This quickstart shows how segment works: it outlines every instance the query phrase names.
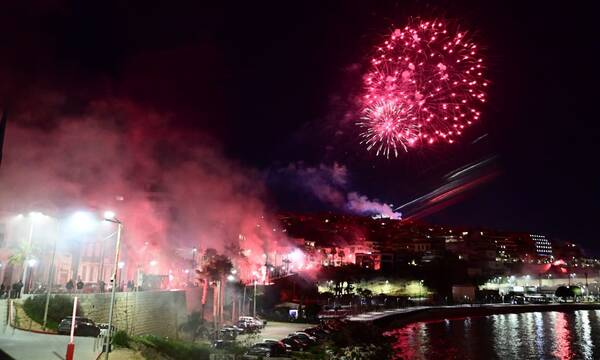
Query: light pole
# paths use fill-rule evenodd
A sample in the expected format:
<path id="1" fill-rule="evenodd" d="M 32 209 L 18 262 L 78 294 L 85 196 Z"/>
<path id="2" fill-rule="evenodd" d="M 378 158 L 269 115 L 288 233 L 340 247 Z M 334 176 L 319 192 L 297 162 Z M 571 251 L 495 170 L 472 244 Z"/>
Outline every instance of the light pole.
<path id="1" fill-rule="evenodd" d="M 44 216 L 42 213 L 33 211 L 29 213 L 30 220 L 30 224 L 28 236 L 28 241 L 25 250 L 23 265 L 23 272 L 21 281 L 24 287 L 23 294 L 25 294 L 30 288 L 26 286 L 27 282 L 27 273 L 28 269 L 27 262 L 31 252 L 32 243 L 34 230 L 34 224 L 35 220 Z"/>
<path id="2" fill-rule="evenodd" d="M 246 289 L 247 285 L 248 284 L 244 283 L 243 296 L 242 300 L 241 313 L 242 316 L 245 316 L 246 314 L 245 307 L 246 309 Z"/>
<path id="3" fill-rule="evenodd" d="M 112 330 L 112 324 L 114 307 L 116 288 L 116 280 L 119 262 L 119 257 L 120 247 L 122 228 L 123 226 L 121 221 L 116 218 L 113 212 L 108 211 L 104 213 L 105 220 L 117 224 L 117 236 L 115 248 L 115 258 L 113 271 L 111 279 L 112 283 L 111 299 L 110 303 L 109 314 L 108 329 L 106 337 L 105 348 L 105 359 L 108 360 L 109 356 L 109 351 L 110 341 Z"/>
<path id="4" fill-rule="evenodd" d="M 57 223 L 57 237 L 54 239 L 52 256 L 50 265 L 48 273 L 48 278 L 46 292 L 46 299 L 44 312 L 43 323 L 43 329 L 46 330 L 49 302 L 50 300 L 51 288 L 54 282 L 54 265 L 58 238 L 60 235 L 60 225 L 61 224 Z"/>

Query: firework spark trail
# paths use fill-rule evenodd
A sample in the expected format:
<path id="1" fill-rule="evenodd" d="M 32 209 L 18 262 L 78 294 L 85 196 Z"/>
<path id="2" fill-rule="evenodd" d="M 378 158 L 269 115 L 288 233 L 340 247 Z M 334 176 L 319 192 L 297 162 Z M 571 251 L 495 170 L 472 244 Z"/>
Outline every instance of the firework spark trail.
<path id="1" fill-rule="evenodd" d="M 460 31 L 455 27 L 451 27 L 442 21 L 413 21 L 404 28 L 394 30 L 387 40 L 377 48 L 370 61 L 370 67 L 364 77 L 364 94 L 361 100 L 362 116 L 358 124 L 363 130 L 361 137 L 368 150 L 376 148 L 376 153 L 387 157 L 391 154 L 398 157 L 398 148 L 407 149 L 418 144 L 432 144 L 438 141 L 453 143 L 456 137 L 461 135 L 464 129 L 481 117 L 480 107 L 486 100 L 485 90 L 488 84 L 483 75 L 484 61 L 477 46 L 465 31 Z"/>

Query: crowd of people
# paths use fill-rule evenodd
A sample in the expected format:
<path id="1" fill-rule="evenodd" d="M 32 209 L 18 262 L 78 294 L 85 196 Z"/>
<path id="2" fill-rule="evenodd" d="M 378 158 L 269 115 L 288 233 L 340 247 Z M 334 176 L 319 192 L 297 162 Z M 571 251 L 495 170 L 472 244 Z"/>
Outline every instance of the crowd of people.
<path id="1" fill-rule="evenodd" d="M 103 281 L 94 284 L 94 289 L 84 289 L 85 285 L 81 279 L 78 279 L 77 282 L 71 279 L 64 285 L 64 289 L 62 292 L 71 293 L 76 292 L 76 293 L 99 292 L 111 291 L 112 287 L 107 287 Z M 21 298 L 24 286 L 23 282 L 20 280 L 11 285 L 2 283 L 0 286 L 0 299 L 14 299 Z M 131 280 L 126 283 L 121 283 L 116 290 L 120 292 L 126 291 L 143 290 L 140 288 L 136 289 L 135 283 Z M 37 294 L 46 292 L 46 287 L 41 284 L 38 285 L 29 290 L 25 289 L 25 293 L 30 293 Z"/>
<path id="2" fill-rule="evenodd" d="M 23 284 L 21 280 L 17 282 L 12 284 L 12 287 L 10 284 L 6 285 L 3 282 L 0 286 L 0 299 L 8 298 L 12 298 L 12 299 L 21 297 L 21 292 L 24 285 Z"/>

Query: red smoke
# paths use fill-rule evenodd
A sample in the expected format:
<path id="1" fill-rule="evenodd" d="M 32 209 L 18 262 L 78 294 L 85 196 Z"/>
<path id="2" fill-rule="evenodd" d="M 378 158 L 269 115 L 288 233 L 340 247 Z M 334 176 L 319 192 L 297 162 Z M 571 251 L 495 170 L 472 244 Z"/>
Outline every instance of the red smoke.
<path id="1" fill-rule="evenodd" d="M 246 264 L 254 269 L 265 262 L 263 254 L 276 248 L 278 242 L 285 242 L 285 238 L 273 221 L 263 202 L 264 188 L 260 174 L 224 157 L 214 141 L 202 134 L 178 131 L 171 128 L 169 116 L 144 109 L 131 102 L 112 100 L 93 102 L 77 115 L 63 115 L 60 111 L 62 98 L 57 96 L 55 106 L 31 109 L 29 113 L 13 114 L 7 130 L 4 159 L 0 173 L 0 210 L 9 213 L 40 211 L 59 217 L 74 209 L 90 209 L 99 213 L 106 209 L 114 210 L 124 224 L 124 252 L 129 263 L 144 264 L 155 259 L 162 274 L 188 265 L 192 248 L 206 249 L 214 248 L 222 252 L 230 244 L 251 250 Z M 36 119 L 50 117 L 53 121 L 40 124 Z M 250 271 L 241 271 L 243 276 Z"/>

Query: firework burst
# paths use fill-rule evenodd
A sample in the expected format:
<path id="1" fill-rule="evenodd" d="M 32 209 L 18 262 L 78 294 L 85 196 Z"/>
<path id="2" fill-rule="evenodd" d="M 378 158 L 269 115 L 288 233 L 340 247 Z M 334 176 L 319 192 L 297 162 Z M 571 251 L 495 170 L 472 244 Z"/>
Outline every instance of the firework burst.
<path id="1" fill-rule="evenodd" d="M 433 21 L 414 21 L 402 29 L 395 29 L 384 43 L 376 48 L 375 53 L 370 60 L 369 68 L 364 77 L 364 94 L 361 99 L 362 117 L 358 124 L 363 130 L 361 137 L 368 150 L 376 149 L 377 155 L 398 155 L 398 149 L 407 150 L 409 146 L 415 146 L 421 144 L 432 144 L 439 141 L 453 143 L 456 137 L 461 135 L 464 129 L 480 118 L 480 107 L 486 100 L 486 88 L 488 84 L 484 76 L 484 59 L 479 53 L 479 48 L 470 38 L 467 32 L 452 28 L 441 20 Z"/>
<path id="2" fill-rule="evenodd" d="M 376 154 L 385 156 L 389 158 L 390 155 L 398 156 L 398 150 L 401 148 L 406 151 L 408 146 L 412 146 L 417 140 L 420 133 L 419 129 L 415 121 L 415 116 L 412 105 L 408 105 L 401 102 L 397 102 L 393 100 L 387 101 L 380 101 L 369 106 L 364 109 L 364 114 L 358 125 L 364 129 L 361 135 L 362 141 L 367 147 L 369 151 L 374 148 L 376 149 Z"/>

